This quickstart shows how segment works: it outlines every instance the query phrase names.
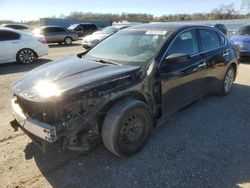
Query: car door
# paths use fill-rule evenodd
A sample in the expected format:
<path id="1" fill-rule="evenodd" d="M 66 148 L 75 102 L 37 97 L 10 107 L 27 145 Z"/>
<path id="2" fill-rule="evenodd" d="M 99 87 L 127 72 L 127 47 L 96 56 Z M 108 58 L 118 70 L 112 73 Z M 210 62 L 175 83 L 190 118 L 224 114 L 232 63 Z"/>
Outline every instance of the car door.
<path id="1" fill-rule="evenodd" d="M 208 29 L 203 28 L 205 29 L 199 29 L 200 46 L 202 51 L 201 55 L 202 55 L 205 60 L 206 58 L 207 73 L 205 83 L 207 87 L 208 90 L 214 88 L 218 83 L 221 78 L 220 78 L 224 69 L 227 58 L 230 52 L 230 48 L 228 49 L 226 45 L 226 38 L 213 29 Z"/>
<path id="2" fill-rule="evenodd" d="M 161 82 L 162 98 L 162 109 L 164 115 L 169 115 L 173 113 L 186 105 L 198 97 L 203 93 L 205 89 L 204 85 L 204 81 L 206 73 L 206 65 L 202 57 L 199 52 L 199 47 L 197 37 L 197 33 L 195 29 L 190 29 L 184 31 L 177 35 L 170 45 L 163 60 L 160 65 L 159 69 L 159 73 Z M 174 55 L 178 55 L 179 54 L 189 55 L 189 58 L 184 61 L 175 61 L 169 62 L 165 59 Z"/>
<path id="3" fill-rule="evenodd" d="M 50 27 L 46 27 L 48 28 L 44 28 L 43 27 L 42 32 L 47 42 L 50 43 L 55 42 L 54 33 L 53 31 L 54 29 Z"/>
<path id="4" fill-rule="evenodd" d="M 67 34 L 66 33 L 65 29 L 60 27 L 55 27 L 54 30 L 54 34 L 56 42 L 63 42 Z"/>
<path id="5" fill-rule="evenodd" d="M 12 62 L 16 60 L 16 55 L 20 45 L 21 39 L 20 41 L 21 35 L 15 32 L 4 30 L 0 30 L 0 63 L 3 63 Z"/>
<path id="6" fill-rule="evenodd" d="M 80 25 L 77 26 L 74 30 L 74 31 L 79 37 L 83 36 L 83 33 L 84 31 L 83 32 L 84 28 L 83 30 L 84 26 L 80 24 Z"/>

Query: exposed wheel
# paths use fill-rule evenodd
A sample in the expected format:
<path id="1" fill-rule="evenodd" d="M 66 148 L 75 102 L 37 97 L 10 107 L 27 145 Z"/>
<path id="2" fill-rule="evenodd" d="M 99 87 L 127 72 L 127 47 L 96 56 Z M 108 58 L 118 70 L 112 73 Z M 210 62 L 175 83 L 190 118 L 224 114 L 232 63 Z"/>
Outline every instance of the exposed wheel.
<path id="1" fill-rule="evenodd" d="M 221 84 L 219 89 L 218 90 L 217 94 L 222 95 L 222 96 L 225 95 L 229 94 L 232 88 L 234 80 L 235 80 L 235 71 L 236 71 L 233 66 L 230 66 L 227 71 Z"/>
<path id="2" fill-rule="evenodd" d="M 71 37 L 66 37 L 64 40 L 65 44 L 68 45 L 72 44 L 72 40 L 73 41 Z"/>
<path id="3" fill-rule="evenodd" d="M 107 149 L 117 156 L 122 157 L 127 157 L 137 153 L 143 148 L 146 143 L 150 134 L 153 124 L 153 120 L 151 112 L 148 106 L 144 103 L 140 101 L 133 99 L 126 99 L 116 104 L 112 108 L 108 113 L 104 121 L 102 129 L 102 136 L 103 142 Z"/>
<path id="4" fill-rule="evenodd" d="M 20 50 L 17 54 L 17 62 L 20 63 L 25 64 L 29 64 L 35 61 L 37 57 L 35 52 L 31 49 L 24 49 Z"/>

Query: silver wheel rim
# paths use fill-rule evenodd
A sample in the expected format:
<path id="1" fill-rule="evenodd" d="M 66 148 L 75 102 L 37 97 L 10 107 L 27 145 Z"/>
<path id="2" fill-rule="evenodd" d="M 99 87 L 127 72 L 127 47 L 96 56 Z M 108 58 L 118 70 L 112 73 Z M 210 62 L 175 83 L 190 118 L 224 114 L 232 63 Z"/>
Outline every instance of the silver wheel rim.
<path id="1" fill-rule="evenodd" d="M 70 38 L 66 38 L 65 41 L 66 44 L 71 44 L 72 40 Z"/>
<path id="2" fill-rule="evenodd" d="M 226 93 L 229 93 L 232 87 L 234 79 L 234 70 L 233 69 L 229 69 L 229 70 L 226 75 L 224 83 L 224 88 Z"/>
<path id="3" fill-rule="evenodd" d="M 28 64 L 34 61 L 35 59 L 35 54 L 33 53 L 34 52 L 28 49 L 24 49 L 26 50 L 22 50 L 19 54 L 19 58 L 22 63 L 27 64 Z"/>

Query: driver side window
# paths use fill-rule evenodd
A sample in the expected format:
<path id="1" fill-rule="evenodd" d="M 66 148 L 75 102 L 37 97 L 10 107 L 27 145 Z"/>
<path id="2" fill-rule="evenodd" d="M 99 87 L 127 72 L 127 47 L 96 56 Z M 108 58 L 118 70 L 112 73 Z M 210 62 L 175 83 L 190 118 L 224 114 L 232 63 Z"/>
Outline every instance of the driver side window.
<path id="1" fill-rule="evenodd" d="M 197 38 L 196 39 L 196 34 L 194 30 L 191 30 L 184 32 L 179 35 L 173 42 L 170 47 L 167 54 L 168 56 L 173 54 L 180 53 L 186 54 L 189 55 L 193 55 L 198 53 L 199 52 Z"/>

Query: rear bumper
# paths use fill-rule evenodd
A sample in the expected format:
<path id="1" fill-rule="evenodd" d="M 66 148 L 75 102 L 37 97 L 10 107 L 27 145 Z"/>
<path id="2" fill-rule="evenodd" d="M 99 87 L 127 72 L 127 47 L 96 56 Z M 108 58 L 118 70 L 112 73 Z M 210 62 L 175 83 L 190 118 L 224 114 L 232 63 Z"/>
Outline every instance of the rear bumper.
<path id="1" fill-rule="evenodd" d="M 23 131 L 24 130 L 33 135 L 40 138 L 45 141 L 52 143 L 56 141 L 57 140 L 56 129 L 54 126 L 50 125 L 32 118 L 25 114 L 17 103 L 16 100 L 17 99 L 13 99 L 11 103 L 15 121 L 11 124 L 13 128 L 15 129 L 13 126 L 16 126 L 16 128 L 20 127 Z"/>
<path id="2" fill-rule="evenodd" d="M 48 52 L 49 48 L 47 44 L 42 44 L 44 45 L 41 45 L 34 49 L 36 52 L 39 58 L 40 57 L 46 55 L 48 55 Z"/>

